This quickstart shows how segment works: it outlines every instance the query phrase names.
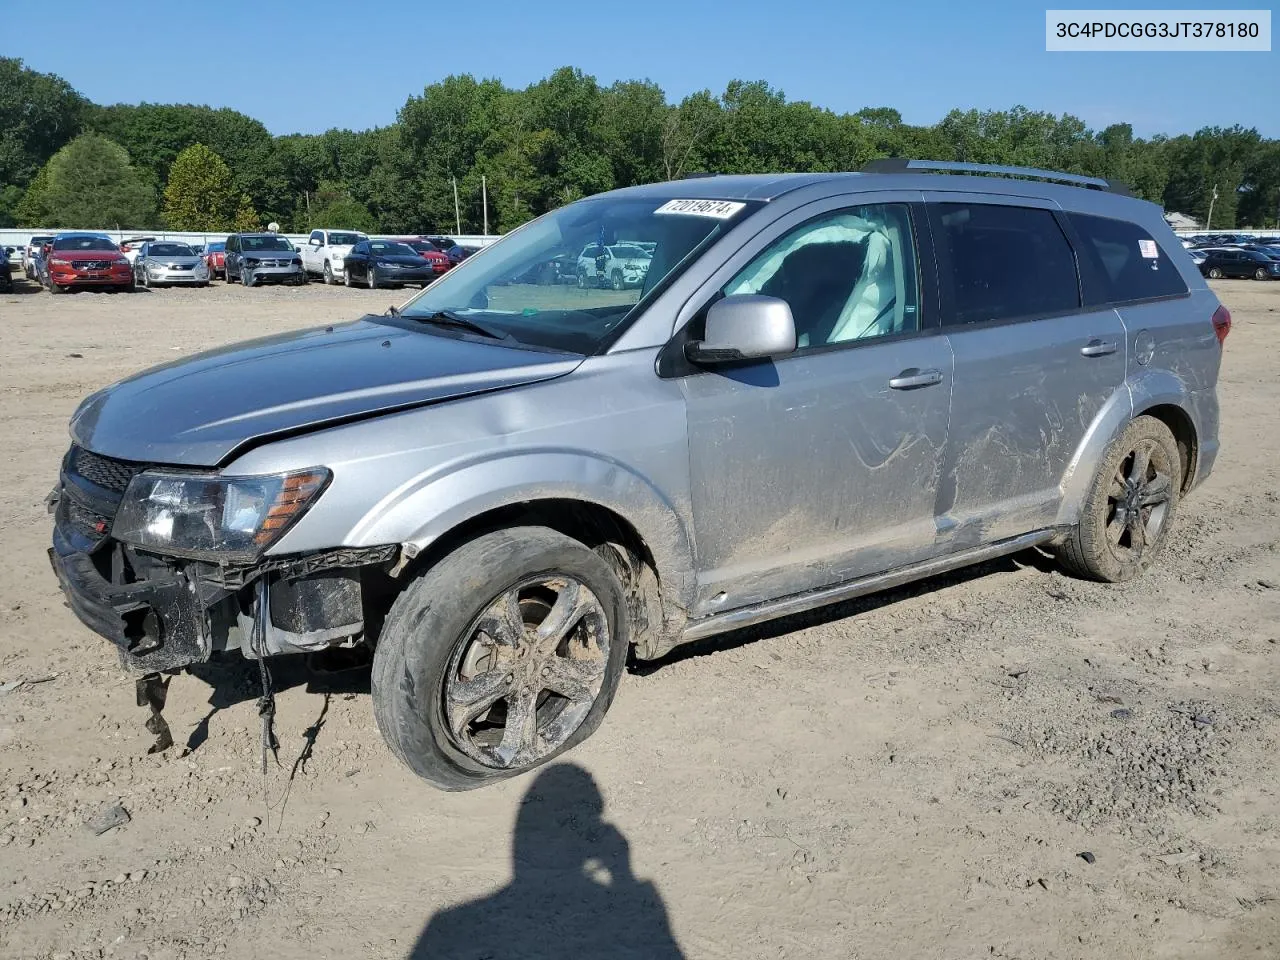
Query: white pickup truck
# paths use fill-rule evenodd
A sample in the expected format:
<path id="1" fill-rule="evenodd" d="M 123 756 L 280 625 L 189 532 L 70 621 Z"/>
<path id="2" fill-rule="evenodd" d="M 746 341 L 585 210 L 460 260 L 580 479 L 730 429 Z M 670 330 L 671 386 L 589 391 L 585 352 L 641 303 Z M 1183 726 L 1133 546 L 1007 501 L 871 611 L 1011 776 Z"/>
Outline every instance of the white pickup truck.
<path id="1" fill-rule="evenodd" d="M 310 234 L 307 242 L 300 250 L 304 269 L 307 274 L 321 276 L 327 284 L 342 283 L 344 278 L 344 264 L 345 258 L 355 244 L 369 238 L 364 234 L 356 231 L 342 230 L 314 229 Z"/>

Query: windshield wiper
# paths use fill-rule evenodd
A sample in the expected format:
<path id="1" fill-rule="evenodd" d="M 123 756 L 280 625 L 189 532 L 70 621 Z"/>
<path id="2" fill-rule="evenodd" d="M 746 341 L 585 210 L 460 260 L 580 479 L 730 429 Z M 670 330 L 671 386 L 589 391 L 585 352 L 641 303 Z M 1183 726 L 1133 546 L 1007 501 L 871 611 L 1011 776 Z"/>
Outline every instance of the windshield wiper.
<path id="1" fill-rule="evenodd" d="M 408 318 L 419 322 L 464 328 L 490 338 L 511 342 L 519 342 L 510 334 L 447 310 L 438 310 L 431 314 L 421 315 L 407 314 Z"/>

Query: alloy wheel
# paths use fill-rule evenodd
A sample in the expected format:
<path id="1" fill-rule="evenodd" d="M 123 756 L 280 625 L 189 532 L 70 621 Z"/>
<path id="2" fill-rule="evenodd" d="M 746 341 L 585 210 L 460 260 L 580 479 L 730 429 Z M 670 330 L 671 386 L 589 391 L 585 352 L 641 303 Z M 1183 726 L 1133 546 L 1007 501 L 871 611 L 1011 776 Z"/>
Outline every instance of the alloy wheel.
<path id="1" fill-rule="evenodd" d="M 1145 551 L 1156 544 L 1163 533 L 1173 491 L 1174 465 L 1168 461 L 1168 453 L 1158 442 L 1144 438 L 1122 459 L 1108 491 L 1108 516 L 1106 528 L 1106 539 L 1114 555 L 1121 560 L 1140 560 Z"/>
<path id="2" fill-rule="evenodd" d="M 468 757 L 490 768 L 511 770 L 533 765 L 565 744 L 586 718 L 602 688 L 609 658 L 610 631 L 607 617 L 597 596 L 583 582 L 562 573 L 535 577 L 513 586 L 494 599 L 471 625 L 453 652 L 446 675 L 443 705 L 449 740 Z"/>

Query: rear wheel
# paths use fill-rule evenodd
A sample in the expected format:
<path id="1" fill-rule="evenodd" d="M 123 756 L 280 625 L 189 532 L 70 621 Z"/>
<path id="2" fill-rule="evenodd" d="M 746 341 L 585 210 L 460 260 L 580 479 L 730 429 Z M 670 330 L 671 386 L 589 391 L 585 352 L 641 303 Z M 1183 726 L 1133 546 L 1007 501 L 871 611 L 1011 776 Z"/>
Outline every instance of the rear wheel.
<path id="1" fill-rule="evenodd" d="M 1152 417 L 1139 416 L 1109 445 L 1085 501 L 1078 524 L 1057 552 L 1065 567 L 1076 575 L 1107 582 L 1122 582 L 1138 577 L 1153 563 L 1165 546 L 1180 496 L 1182 477 L 1181 459 L 1175 439 L 1166 424 Z"/>
<path id="2" fill-rule="evenodd" d="M 1221 279 L 1223 275 L 1221 269 L 1217 267 L 1211 267 L 1208 271 L 1208 277 L 1212 279 Z"/>
<path id="3" fill-rule="evenodd" d="M 423 779 L 444 790 L 471 789 L 533 769 L 582 741 L 598 727 L 614 696 L 624 666 L 630 635 L 622 586 L 610 565 L 582 543 L 543 527 L 519 527 L 490 533 L 462 546 L 416 578 L 392 605 L 375 650 L 372 682 L 376 722 L 393 752 Z"/>

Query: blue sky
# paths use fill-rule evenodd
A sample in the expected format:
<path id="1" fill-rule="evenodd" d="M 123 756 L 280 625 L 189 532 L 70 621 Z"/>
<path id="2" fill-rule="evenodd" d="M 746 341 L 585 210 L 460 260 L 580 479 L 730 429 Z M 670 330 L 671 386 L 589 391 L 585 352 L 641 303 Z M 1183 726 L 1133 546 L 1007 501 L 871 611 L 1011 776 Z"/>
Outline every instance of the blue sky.
<path id="1" fill-rule="evenodd" d="M 301 0 L 122 4 L 117 15 L 72 15 L 74 2 L 55 18 L 8 16 L 0 54 L 21 57 L 33 69 L 59 74 L 96 102 L 191 102 L 230 107 L 262 120 L 273 133 L 318 132 L 331 127 L 363 128 L 391 123 L 408 96 L 452 72 L 497 77 L 512 86 L 525 86 L 564 64 L 580 67 L 606 84 L 618 79 L 652 78 L 675 100 L 704 87 L 720 93 L 729 79 L 763 79 L 795 98 L 844 112 L 867 106 L 894 106 L 912 123 L 936 123 L 951 107 L 987 109 L 1023 104 L 1034 109 L 1074 113 L 1096 128 L 1127 120 L 1139 135 L 1190 132 L 1202 126 L 1240 124 L 1280 138 L 1280 53 L 1047 53 L 1044 49 L 1044 10 L 1074 6 L 1066 2 L 826 2 L 741 0 L 713 5 L 692 0 L 550 3 L 508 0 L 440 0 L 412 3 Z M 1259 2 L 1179 4 L 1165 1 L 1163 8 L 1267 8 Z M 188 21 L 189 35 L 174 29 Z"/>

